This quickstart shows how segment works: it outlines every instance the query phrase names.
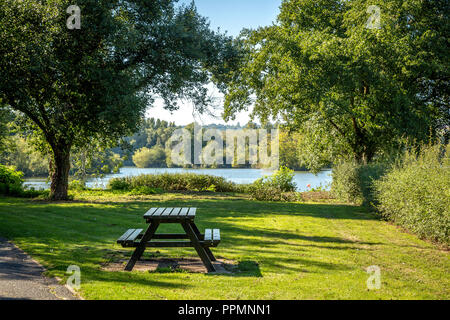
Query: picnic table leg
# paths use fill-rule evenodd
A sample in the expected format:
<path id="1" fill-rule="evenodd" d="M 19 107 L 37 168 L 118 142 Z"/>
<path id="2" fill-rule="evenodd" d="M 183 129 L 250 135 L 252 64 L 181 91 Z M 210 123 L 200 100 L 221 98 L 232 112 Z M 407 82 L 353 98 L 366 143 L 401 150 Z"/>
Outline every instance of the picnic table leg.
<path id="1" fill-rule="evenodd" d="M 159 222 L 151 222 L 151 223 L 142 238 L 138 246 L 133 253 L 130 259 L 125 268 L 125 271 L 132 271 L 133 268 L 136 263 L 142 256 L 146 248 L 146 243 L 151 240 L 159 226 Z"/>
<path id="2" fill-rule="evenodd" d="M 212 262 L 213 261 L 217 261 L 215 257 L 209 247 L 204 247 L 204 249 L 206 253 Z M 201 233 L 195 224 L 191 222 L 189 223 L 193 230 L 196 234 L 197 236 L 200 240 L 204 240 L 205 239 L 201 239 Z"/>
<path id="3" fill-rule="evenodd" d="M 183 229 L 184 229 L 186 233 L 189 237 L 197 252 L 206 268 L 207 268 L 208 272 L 215 272 L 216 270 L 212 263 L 210 258 L 206 252 L 204 248 L 200 243 L 198 237 L 194 231 L 190 223 L 184 222 L 182 222 Z"/>

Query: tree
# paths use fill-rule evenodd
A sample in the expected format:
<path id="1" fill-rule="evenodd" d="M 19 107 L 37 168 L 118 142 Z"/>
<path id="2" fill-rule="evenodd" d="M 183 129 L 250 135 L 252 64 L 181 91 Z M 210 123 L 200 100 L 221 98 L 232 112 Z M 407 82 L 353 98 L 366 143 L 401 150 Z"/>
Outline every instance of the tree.
<path id="1" fill-rule="evenodd" d="M 26 177 L 34 176 L 41 177 L 48 175 L 48 159 L 39 152 L 35 150 L 35 148 L 28 143 L 26 139 L 16 134 L 8 138 L 8 148 L 0 157 L 1 163 L 16 167 L 17 170 L 23 172 Z"/>
<path id="2" fill-rule="evenodd" d="M 166 156 L 165 149 L 158 145 L 150 149 L 145 147 L 142 148 L 136 151 L 132 158 L 135 165 L 139 168 L 164 167 L 166 163 Z"/>
<path id="3" fill-rule="evenodd" d="M 229 118 L 254 103 L 253 113 L 264 121 L 271 118 L 279 119 L 298 130 L 302 136 L 302 143 L 308 143 L 308 150 L 313 156 L 304 158 L 310 167 L 319 166 L 336 157 L 353 158 L 360 162 L 370 162 L 379 152 L 397 147 L 400 137 L 410 138 L 419 142 L 435 135 L 438 128 L 449 124 L 448 98 L 449 74 L 449 16 L 449 1 L 399 1 L 395 0 L 375 1 L 355 0 L 351 1 L 333 0 L 284 0 L 277 24 L 252 31 L 248 30 L 243 32 L 238 42 L 246 53 L 239 68 L 228 79 L 225 102 L 225 117 Z M 371 14 L 366 11 L 372 5 L 377 5 L 381 11 L 381 28 L 367 28 L 366 23 Z"/>
<path id="4" fill-rule="evenodd" d="M 9 110 L 1 108 L 0 109 L 0 153 L 6 150 L 6 138 L 8 134 L 8 126 Z"/>
<path id="5" fill-rule="evenodd" d="M 0 0 L 0 102 L 20 112 L 28 122 L 28 126 L 42 137 L 41 147 L 48 148 L 50 155 L 51 198 L 56 199 L 67 199 L 71 148 L 84 146 L 92 139 L 114 144 L 121 137 L 134 132 L 147 107 L 156 95 L 164 99 L 167 108 L 172 110 L 178 107 L 176 102 L 179 97 L 193 100 L 200 108 L 209 102 L 206 87 L 210 77 L 209 69 L 218 74 L 219 66 L 225 57 L 220 53 L 231 43 L 229 38 L 210 30 L 207 21 L 198 15 L 193 5 L 175 8 L 176 0 L 78 0 L 77 4 L 81 10 L 81 29 L 67 29 L 67 9 L 72 2 L 67 0 L 32 1 Z"/>

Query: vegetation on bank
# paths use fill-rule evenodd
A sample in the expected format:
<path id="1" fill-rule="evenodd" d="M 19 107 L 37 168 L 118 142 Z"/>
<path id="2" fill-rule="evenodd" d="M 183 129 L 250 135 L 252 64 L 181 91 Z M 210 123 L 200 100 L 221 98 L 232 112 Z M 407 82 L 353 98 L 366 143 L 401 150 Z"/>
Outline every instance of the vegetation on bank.
<path id="1" fill-rule="evenodd" d="M 377 208 L 383 217 L 426 239 L 446 244 L 450 247 L 450 144 L 444 150 L 441 146 L 426 147 L 417 154 L 415 151 L 409 151 L 396 163 L 392 167 L 386 175 L 374 183 L 374 191 L 378 204 Z"/>
<path id="2" fill-rule="evenodd" d="M 109 181 L 108 188 L 115 190 L 124 190 L 129 191 L 134 189 L 143 187 L 152 188 L 158 188 L 167 191 L 196 191 L 229 192 L 239 192 L 239 185 L 228 181 L 222 177 L 189 173 L 181 173 L 175 174 L 161 173 L 163 174 L 147 175 L 143 175 L 132 177 L 114 178 Z"/>
<path id="3" fill-rule="evenodd" d="M 387 219 L 424 238 L 444 244 L 450 245 L 450 180 L 449 155 L 450 145 L 436 145 L 434 146 L 423 146 L 418 149 L 414 148 L 406 152 L 399 158 L 392 162 L 384 162 L 362 165 L 352 162 L 341 163 L 333 168 L 331 191 L 332 195 L 342 201 L 351 203 L 362 204 L 368 209 L 378 212 L 383 218 Z"/>

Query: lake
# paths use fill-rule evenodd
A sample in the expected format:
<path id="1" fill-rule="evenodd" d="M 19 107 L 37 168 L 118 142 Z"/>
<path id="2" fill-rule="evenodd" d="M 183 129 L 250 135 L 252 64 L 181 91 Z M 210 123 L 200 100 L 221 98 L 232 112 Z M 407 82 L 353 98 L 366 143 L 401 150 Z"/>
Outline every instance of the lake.
<path id="1" fill-rule="evenodd" d="M 108 174 L 101 178 L 89 178 L 86 185 L 90 188 L 105 188 L 108 182 L 112 178 L 134 176 L 145 174 L 172 173 L 190 173 L 205 174 L 223 177 L 230 181 L 240 184 L 252 183 L 259 178 L 272 174 L 272 171 L 260 169 L 194 169 L 172 168 L 147 168 L 123 167 L 118 174 Z M 310 184 L 312 188 L 322 187 L 328 190 L 331 183 L 331 170 L 325 170 L 320 172 L 316 175 L 310 172 L 295 172 L 294 181 L 296 182 L 298 191 L 307 191 L 307 185 Z M 36 189 L 49 189 L 49 183 L 44 179 L 31 178 L 26 180 L 24 184 L 27 188 L 32 187 Z"/>

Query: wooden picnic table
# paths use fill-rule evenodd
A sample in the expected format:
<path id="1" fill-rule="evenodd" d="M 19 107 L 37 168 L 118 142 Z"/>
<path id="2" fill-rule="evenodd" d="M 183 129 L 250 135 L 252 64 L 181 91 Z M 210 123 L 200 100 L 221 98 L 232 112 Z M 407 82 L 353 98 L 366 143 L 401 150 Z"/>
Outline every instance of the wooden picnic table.
<path id="1" fill-rule="evenodd" d="M 146 221 L 149 225 L 145 232 L 143 229 L 128 229 L 116 242 L 124 247 L 132 247 L 136 248 L 125 268 L 126 271 L 132 271 L 136 263 L 142 256 L 146 248 L 151 247 L 194 247 L 209 273 L 217 271 L 211 261 L 217 261 L 209 247 L 217 247 L 220 242 L 220 229 L 206 229 L 204 234 L 201 234 L 194 222 L 196 215 L 197 208 L 151 208 L 143 216 Z M 156 234 L 158 227 L 165 223 L 180 223 L 186 233 L 183 234 Z M 170 240 L 168 241 L 153 241 L 155 240 Z M 177 240 L 189 240 L 187 241 L 175 241 Z"/>

